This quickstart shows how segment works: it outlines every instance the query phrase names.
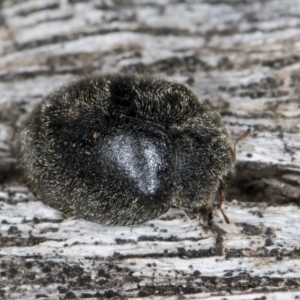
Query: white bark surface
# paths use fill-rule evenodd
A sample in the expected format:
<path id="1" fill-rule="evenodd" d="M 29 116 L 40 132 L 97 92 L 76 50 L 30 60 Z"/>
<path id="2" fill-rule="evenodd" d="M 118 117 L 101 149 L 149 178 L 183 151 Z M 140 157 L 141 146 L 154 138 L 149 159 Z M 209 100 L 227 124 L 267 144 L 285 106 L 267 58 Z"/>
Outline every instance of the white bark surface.
<path id="1" fill-rule="evenodd" d="M 102 297 L 168 299 L 295 299 L 300 298 L 300 208 L 300 105 L 299 92 L 300 70 L 300 0 L 209 1 L 93 0 L 88 1 L 70 0 L 4 0 L 0 9 L 0 238 L 0 299 L 96 299 Z M 35 106 L 53 89 L 86 74 L 102 74 L 115 72 L 140 72 L 188 84 L 205 101 L 221 113 L 234 140 L 249 126 L 253 134 L 239 144 L 238 153 L 237 178 L 232 184 L 227 197 L 235 200 L 224 205 L 232 224 L 226 225 L 216 210 L 215 221 L 227 234 L 220 238 L 206 227 L 187 220 L 181 212 L 174 209 L 161 218 L 136 227 L 107 227 L 81 220 L 63 220 L 58 212 L 35 200 L 20 181 L 12 148 L 12 141 L 16 130 Z"/>

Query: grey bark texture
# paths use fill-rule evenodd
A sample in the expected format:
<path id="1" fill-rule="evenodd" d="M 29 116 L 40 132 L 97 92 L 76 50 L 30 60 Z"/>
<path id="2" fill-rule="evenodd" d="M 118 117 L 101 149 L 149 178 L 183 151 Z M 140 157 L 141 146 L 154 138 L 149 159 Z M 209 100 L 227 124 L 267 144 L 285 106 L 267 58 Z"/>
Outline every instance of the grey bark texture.
<path id="1" fill-rule="evenodd" d="M 96 299 L 100 298 L 131 299 L 147 298 L 156 299 L 296 299 L 300 297 L 300 208 L 300 105 L 299 92 L 300 70 L 300 0 L 209 1 L 93 0 L 86 1 L 74 0 L 6 0 L 0 2 L 0 276 L 0 299 Z M 225 210 L 232 222 L 226 225 L 217 209 L 214 222 L 227 234 L 222 235 L 197 221 L 188 221 L 181 211 L 174 209 L 159 219 L 134 227 L 107 227 L 87 221 L 62 219 L 61 214 L 33 198 L 22 182 L 13 149 L 13 141 L 16 131 L 35 106 L 52 90 L 70 81 L 86 75 L 113 73 L 117 72 L 148 74 L 189 85 L 201 99 L 221 113 L 233 141 L 250 126 L 252 134 L 238 145 L 237 158 L 237 174 L 228 191 Z"/>

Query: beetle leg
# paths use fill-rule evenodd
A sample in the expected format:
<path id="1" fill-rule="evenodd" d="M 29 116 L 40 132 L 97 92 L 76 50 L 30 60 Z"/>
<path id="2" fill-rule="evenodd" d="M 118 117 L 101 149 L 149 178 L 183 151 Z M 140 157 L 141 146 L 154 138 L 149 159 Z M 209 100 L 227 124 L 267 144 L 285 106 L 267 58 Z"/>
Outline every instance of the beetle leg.
<path id="1" fill-rule="evenodd" d="M 219 198 L 218 208 L 221 212 L 226 223 L 229 224 L 230 224 L 230 220 L 229 219 L 225 213 L 222 207 L 223 204 L 225 200 L 225 198 L 224 183 L 222 180 L 220 183 L 219 192 L 219 196 L 220 200 Z"/>

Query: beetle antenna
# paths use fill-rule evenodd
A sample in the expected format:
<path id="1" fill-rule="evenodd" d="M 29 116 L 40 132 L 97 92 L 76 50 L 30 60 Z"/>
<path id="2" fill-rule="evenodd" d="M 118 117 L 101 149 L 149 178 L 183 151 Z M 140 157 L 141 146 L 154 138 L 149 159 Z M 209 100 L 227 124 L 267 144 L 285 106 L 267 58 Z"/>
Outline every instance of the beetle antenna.
<path id="1" fill-rule="evenodd" d="M 234 144 L 232 152 L 232 156 L 234 161 L 236 160 L 236 149 L 237 145 L 240 141 L 244 139 L 251 133 L 251 129 L 249 127 L 245 132 L 236 139 Z"/>
<path id="2" fill-rule="evenodd" d="M 221 212 L 226 223 L 230 225 L 230 221 L 228 217 L 224 211 L 222 207 L 222 206 L 225 201 L 225 194 L 224 187 L 224 183 L 221 179 L 220 183 L 219 192 L 219 197 L 220 199 L 218 204 L 218 208 Z M 235 162 L 236 160 L 236 148 L 238 143 L 245 138 L 251 133 L 251 129 L 249 127 L 245 132 L 236 139 L 232 150 L 232 157 Z"/>

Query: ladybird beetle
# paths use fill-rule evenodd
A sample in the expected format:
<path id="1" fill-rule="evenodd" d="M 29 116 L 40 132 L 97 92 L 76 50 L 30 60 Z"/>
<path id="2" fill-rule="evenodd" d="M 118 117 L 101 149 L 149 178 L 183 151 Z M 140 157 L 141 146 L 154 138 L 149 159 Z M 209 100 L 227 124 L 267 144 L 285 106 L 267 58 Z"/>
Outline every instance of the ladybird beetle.
<path id="1" fill-rule="evenodd" d="M 235 147 L 232 146 L 227 132 L 219 114 L 207 107 L 186 85 L 148 77 L 128 75 L 107 75 L 84 78 L 62 87 L 48 95 L 31 114 L 19 133 L 20 164 L 23 170 L 29 188 L 37 198 L 69 217 L 86 219 L 107 225 L 135 225 L 158 217 L 167 212 L 171 206 L 179 207 L 185 211 L 211 214 L 213 201 L 218 191 L 220 195 L 219 207 L 226 221 L 229 221 L 222 209 L 226 182 L 234 175 L 235 157 Z"/>

